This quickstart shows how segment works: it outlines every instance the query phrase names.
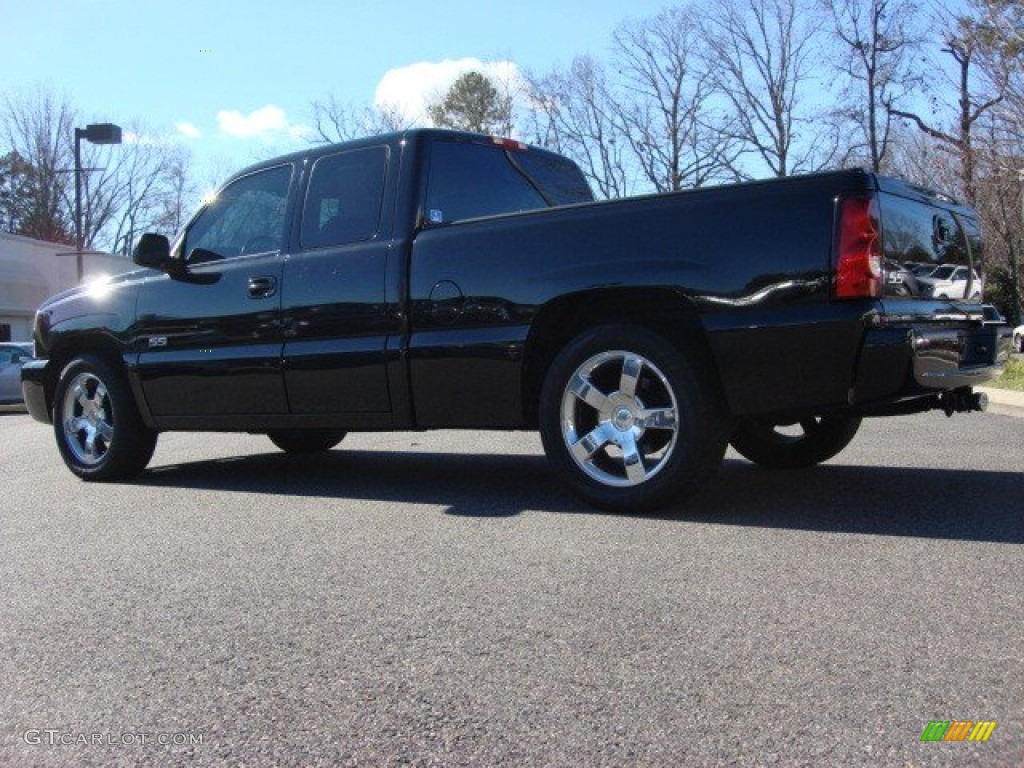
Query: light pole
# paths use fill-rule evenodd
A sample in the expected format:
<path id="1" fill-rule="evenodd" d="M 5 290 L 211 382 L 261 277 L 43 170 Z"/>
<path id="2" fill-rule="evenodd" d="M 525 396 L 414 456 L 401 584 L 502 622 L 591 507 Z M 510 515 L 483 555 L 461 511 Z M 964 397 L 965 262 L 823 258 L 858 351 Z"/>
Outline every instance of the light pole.
<path id="1" fill-rule="evenodd" d="M 81 189 L 82 185 L 81 178 L 83 170 L 81 166 L 80 145 L 82 138 L 94 144 L 120 144 L 122 140 L 122 129 L 115 124 L 105 123 L 87 125 L 85 129 L 75 128 L 74 158 L 75 162 L 75 233 L 77 276 L 78 283 L 82 281 L 84 271 L 83 256 L 82 213 Z"/>

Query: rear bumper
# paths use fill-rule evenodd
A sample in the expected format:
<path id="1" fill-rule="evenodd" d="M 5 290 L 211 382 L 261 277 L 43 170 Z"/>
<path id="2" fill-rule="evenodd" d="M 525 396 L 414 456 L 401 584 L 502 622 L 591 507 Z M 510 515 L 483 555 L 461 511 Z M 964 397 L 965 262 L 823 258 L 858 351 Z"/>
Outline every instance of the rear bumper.
<path id="1" fill-rule="evenodd" d="M 1000 377 L 1012 350 L 1012 330 L 1004 324 L 987 323 L 968 328 L 946 327 L 887 327 L 873 328 L 867 332 L 849 398 L 850 405 L 863 405 L 931 395 L 943 392 L 979 386 Z"/>
<path id="2" fill-rule="evenodd" d="M 987 325 L 981 330 L 970 331 L 951 329 L 915 330 L 912 334 L 914 380 L 923 388 L 946 390 L 980 385 L 997 378 L 1001 375 L 1012 350 L 1012 332 L 1008 326 Z"/>
<path id="3" fill-rule="evenodd" d="M 24 401 L 30 415 L 36 420 L 47 424 L 52 423 L 52 418 L 47 400 L 45 387 L 47 359 L 27 361 L 22 367 L 21 374 L 22 390 Z"/>

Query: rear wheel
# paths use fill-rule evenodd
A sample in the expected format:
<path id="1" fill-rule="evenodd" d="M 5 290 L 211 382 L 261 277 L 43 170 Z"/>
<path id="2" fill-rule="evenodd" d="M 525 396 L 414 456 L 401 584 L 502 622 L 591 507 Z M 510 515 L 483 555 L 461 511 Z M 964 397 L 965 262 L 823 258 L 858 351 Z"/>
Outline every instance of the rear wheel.
<path id="1" fill-rule="evenodd" d="M 279 448 L 288 453 L 303 454 L 325 452 L 339 444 L 347 433 L 339 430 L 278 430 L 267 433 L 270 440 Z"/>
<path id="2" fill-rule="evenodd" d="M 119 371 L 102 359 L 90 356 L 82 356 L 73 360 L 62 372 L 55 391 L 53 411 L 53 424 L 58 447 L 63 459 L 70 470 L 84 480 L 98 481 L 129 478 L 141 472 L 152 458 L 158 434 L 146 427 L 140 416 L 128 384 Z"/>
<path id="3" fill-rule="evenodd" d="M 540 429 L 546 453 L 556 470 L 574 493 L 594 506 L 615 511 L 638 512 L 656 508 L 698 488 L 720 465 L 726 443 L 724 410 L 710 380 L 693 361 L 661 337 L 639 326 L 600 326 L 577 337 L 556 358 L 546 376 L 540 401 Z"/>
<path id="4" fill-rule="evenodd" d="M 743 423 L 732 437 L 731 442 L 736 451 L 754 463 L 771 468 L 800 468 L 815 465 L 835 456 L 849 444 L 859 429 L 861 417 L 843 416 L 810 417 L 791 424 L 779 424 L 768 421 L 751 421 Z"/>

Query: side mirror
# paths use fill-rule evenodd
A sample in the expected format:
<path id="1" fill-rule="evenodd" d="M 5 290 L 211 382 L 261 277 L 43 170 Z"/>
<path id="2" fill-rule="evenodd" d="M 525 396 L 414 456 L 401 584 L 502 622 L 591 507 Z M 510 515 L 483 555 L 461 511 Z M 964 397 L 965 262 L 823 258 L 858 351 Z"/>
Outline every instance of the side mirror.
<path id="1" fill-rule="evenodd" d="M 172 266 L 172 260 L 170 252 L 170 243 L 166 236 L 153 233 L 146 233 L 141 236 L 133 251 L 133 260 L 135 264 L 167 272 Z"/>
<path id="2" fill-rule="evenodd" d="M 200 248 L 194 248 L 188 256 L 187 262 L 189 266 L 209 263 L 222 260 L 223 258 L 221 255 L 215 252 Z"/>

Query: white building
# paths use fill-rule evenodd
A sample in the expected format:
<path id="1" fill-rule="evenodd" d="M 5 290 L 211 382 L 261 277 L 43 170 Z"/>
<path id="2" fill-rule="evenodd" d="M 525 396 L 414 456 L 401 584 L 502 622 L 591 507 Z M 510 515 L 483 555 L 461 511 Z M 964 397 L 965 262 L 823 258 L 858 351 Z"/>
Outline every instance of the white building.
<path id="1" fill-rule="evenodd" d="M 0 233 L 0 341 L 31 341 L 33 315 L 45 298 L 77 285 L 77 261 L 75 252 L 71 247 L 6 233 Z M 134 266 L 128 258 L 97 252 L 84 252 L 83 259 L 85 280 L 105 274 L 110 276 L 132 270 Z"/>

